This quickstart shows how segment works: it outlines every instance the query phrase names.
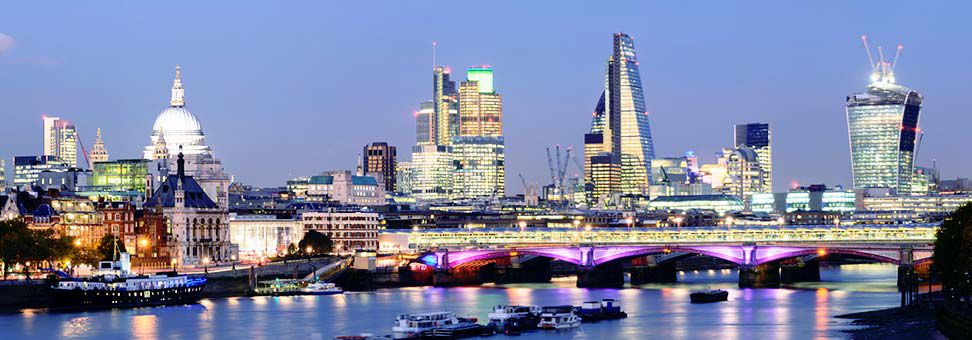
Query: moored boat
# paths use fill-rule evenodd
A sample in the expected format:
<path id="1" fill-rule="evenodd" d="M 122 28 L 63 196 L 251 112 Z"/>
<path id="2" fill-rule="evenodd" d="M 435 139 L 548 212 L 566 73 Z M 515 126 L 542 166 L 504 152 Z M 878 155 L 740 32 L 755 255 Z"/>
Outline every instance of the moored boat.
<path id="1" fill-rule="evenodd" d="M 724 290 L 718 289 L 707 289 L 705 290 L 695 291 L 691 292 L 690 297 L 691 303 L 708 303 L 713 302 L 728 301 L 728 292 Z"/>
<path id="2" fill-rule="evenodd" d="M 607 320 L 618 319 L 627 317 L 627 313 L 621 310 L 620 301 L 613 299 L 603 299 L 599 301 L 592 301 L 584 302 L 579 309 L 579 316 L 583 322 L 592 322 L 602 320 Z"/>
<path id="3" fill-rule="evenodd" d="M 453 312 L 442 311 L 437 312 L 410 314 L 402 314 L 397 316 L 392 330 L 394 339 L 417 339 L 427 335 L 431 335 L 432 331 L 442 327 L 459 324 L 460 321 Z"/>
<path id="4" fill-rule="evenodd" d="M 573 306 L 565 305 L 560 306 L 544 306 L 541 311 L 540 321 L 538 326 L 543 329 L 561 329 L 577 327 L 581 324 L 581 320 L 576 314 Z"/>
<path id="5" fill-rule="evenodd" d="M 500 305 L 495 307 L 488 315 L 488 326 L 496 332 L 505 333 L 512 330 L 519 331 L 536 329 L 540 319 L 541 309 L 539 306 Z"/>
<path id="6" fill-rule="evenodd" d="M 333 283 L 323 283 L 319 282 L 317 283 L 312 283 L 301 289 L 300 292 L 303 295 L 327 295 L 340 294 L 344 291 L 339 287 L 338 287 Z"/>
<path id="7" fill-rule="evenodd" d="M 205 277 L 191 277 L 187 275 L 179 275 L 173 272 L 150 275 L 133 275 L 130 271 L 130 258 L 128 253 L 120 253 L 115 261 L 101 261 L 93 277 L 89 279 L 62 280 L 52 287 L 52 309 L 87 309 L 120 308 L 191 304 L 197 303 L 206 284 Z"/>

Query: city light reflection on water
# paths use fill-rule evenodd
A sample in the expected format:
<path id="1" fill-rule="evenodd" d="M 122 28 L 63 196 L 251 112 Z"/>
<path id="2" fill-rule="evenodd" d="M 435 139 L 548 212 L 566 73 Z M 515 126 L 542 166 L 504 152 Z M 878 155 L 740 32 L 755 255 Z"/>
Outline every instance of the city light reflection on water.
<path id="1" fill-rule="evenodd" d="M 381 290 L 369 293 L 349 293 L 333 296 L 249 297 L 203 300 L 200 305 L 73 313 L 35 311 L 0 316 L 0 329 L 19 339 L 69 337 L 155 339 L 159 338 L 210 339 L 273 339 L 306 338 L 329 339 L 335 336 L 364 333 L 389 334 L 395 315 L 408 312 L 448 310 L 485 320 L 489 309 L 498 304 L 579 304 L 584 301 L 605 298 L 618 298 L 629 315 L 628 319 L 581 325 L 580 329 L 558 332 L 534 332 L 522 334 L 524 339 L 553 338 L 598 339 L 649 338 L 664 339 L 833 339 L 847 337 L 840 330 L 852 327 L 847 320 L 835 319 L 836 315 L 894 306 L 899 302 L 895 286 L 896 266 L 867 264 L 836 267 L 821 267 L 821 282 L 793 284 L 783 289 L 737 289 L 737 274 L 735 270 L 693 271 L 679 272 L 677 284 L 647 284 L 625 289 L 576 289 L 574 278 L 557 278 L 550 284 L 485 285 L 481 287 L 444 288 L 424 287 Z M 729 301 L 712 304 L 691 304 L 688 300 L 689 291 L 707 286 L 730 290 Z"/>

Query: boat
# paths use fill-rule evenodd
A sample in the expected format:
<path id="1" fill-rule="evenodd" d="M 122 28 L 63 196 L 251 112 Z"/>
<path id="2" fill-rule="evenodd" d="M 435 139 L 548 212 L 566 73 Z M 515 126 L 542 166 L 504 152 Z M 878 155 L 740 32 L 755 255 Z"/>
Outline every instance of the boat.
<path id="1" fill-rule="evenodd" d="M 327 295 L 340 294 L 344 291 L 339 287 L 338 287 L 333 283 L 324 283 L 319 282 L 315 283 L 312 283 L 301 289 L 301 295 Z"/>
<path id="2" fill-rule="evenodd" d="M 488 315 L 488 322 L 487 326 L 496 332 L 507 333 L 512 330 L 520 331 L 533 329 L 537 328 L 540 318 L 541 310 L 540 306 L 497 305 Z"/>
<path id="3" fill-rule="evenodd" d="M 577 313 L 583 322 L 593 322 L 601 320 L 611 320 L 615 319 L 626 318 L 627 316 L 626 312 L 622 311 L 618 300 L 612 299 L 603 299 L 599 301 L 590 301 L 582 303 Z"/>
<path id="4" fill-rule="evenodd" d="M 426 338 L 431 338 L 436 339 L 440 338 L 445 339 L 449 339 L 462 338 L 476 336 L 480 336 L 485 327 L 473 321 L 475 319 L 464 319 L 460 318 L 458 323 L 448 325 L 436 328 L 432 330 L 431 334 L 426 336 Z"/>
<path id="5" fill-rule="evenodd" d="M 728 292 L 724 290 L 718 289 L 705 289 L 691 292 L 690 297 L 692 303 L 707 303 L 724 301 L 728 301 Z"/>
<path id="6" fill-rule="evenodd" d="M 114 261 L 100 261 L 98 267 L 92 278 L 63 280 L 52 286 L 52 309 L 58 310 L 71 309 L 92 309 L 129 308 L 155 306 L 192 304 L 197 303 L 206 284 L 205 277 L 193 277 L 172 272 L 149 275 L 133 275 L 130 270 L 131 265 L 129 253 L 116 253 Z"/>
<path id="7" fill-rule="evenodd" d="M 431 334 L 435 329 L 460 323 L 460 321 L 453 312 L 442 311 L 437 312 L 410 314 L 402 314 L 397 316 L 392 331 L 395 339 L 416 339 Z"/>
<path id="8" fill-rule="evenodd" d="M 334 340 L 384 340 L 393 339 L 389 336 L 377 336 L 367 333 L 359 335 L 350 335 L 338 336 L 334 337 Z"/>
<path id="9" fill-rule="evenodd" d="M 577 327 L 581 324 L 581 320 L 576 314 L 573 306 L 565 305 L 559 306 L 546 306 L 542 308 L 538 326 L 543 329 L 563 329 Z"/>

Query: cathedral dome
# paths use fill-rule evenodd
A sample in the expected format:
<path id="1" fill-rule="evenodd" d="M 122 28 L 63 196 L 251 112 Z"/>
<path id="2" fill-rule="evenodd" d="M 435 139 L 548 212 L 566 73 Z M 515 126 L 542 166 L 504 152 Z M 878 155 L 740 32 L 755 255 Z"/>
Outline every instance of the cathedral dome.
<path id="1" fill-rule="evenodd" d="M 211 151 L 204 143 L 205 138 L 199 120 L 185 107 L 184 94 L 181 79 L 181 68 L 176 66 L 176 76 L 173 82 L 170 106 L 159 113 L 154 123 L 151 138 L 152 144 L 145 148 L 144 155 L 146 159 L 154 159 L 156 154 L 155 149 L 161 144 L 166 146 L 169 154 L 174 156 L 181 151 L 188 155 L 205 154 Z"/>
<path id="2" fill-rule="evenodd" d="M 171 143 L 173 138 L 180 136 L 203 136 L 201 126 L 196 117 L 183 106 L 170 106 L 161 112 L 156 119 L 153 128 L 153 135 L 157 136 L 162 132 Z"/>

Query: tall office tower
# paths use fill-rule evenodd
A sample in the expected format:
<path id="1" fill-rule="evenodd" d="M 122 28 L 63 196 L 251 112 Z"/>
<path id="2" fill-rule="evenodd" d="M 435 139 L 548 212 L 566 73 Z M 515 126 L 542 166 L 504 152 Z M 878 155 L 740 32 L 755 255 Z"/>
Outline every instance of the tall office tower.
<path id="1" fill-rule="evenodd" d="M 0 159 L 0 194 L 4 193 L 7 184 L 5 174 L 5 163 L 3 159 Z"/>
<path id="2" fill-rule="evenodd" d="M 505 144 L 502 132 L 502 97 L 494 90 L 492 69 L 488 67 L 470 67 L 467 72 L 467 80 L 461 83 L 459 91 L 459 135 L 453 138 L 452 144 L 455 170 L 453 193 L 456 198 L 492 197 L 505 195 Z"/>
<path id="3" fill-rule="evenodd" d="M 764 173 L 758 159 L 758 155 L 755 150 L 749 147 L 742 146 L 734 149 L 723 149 L 723 155 L 718 162 L 725 165 L 726 178 L 721 189 L 724 193 L 737 196 L 748 206 L 750 199 L 754 194 L 772 192 L 767 190 Z"/>
<path id="4" fill-rule="evenodd" d="M 755 150 L 764 178 L 762 182 L 765 187 L 759 190 L 764 193 L 772 193 L 772 159 L 771 136 L 770 128 L 768 123 L 751 123 L 747 124 L 739 124 L 735 125 L 734 145 L 736 148 L 745 147 Z"/>
<path id="5" fill-rule="evenodd" d="M 455 86 L 455 82 L 450 80 L 450 71 L 446 68 L 442 66 L 435 66 L 433 74 L 433 105 L 435 126 L 433 129 L 436 144 L 446 146 L 451 145 L 452 139 L 457 133 L 458 129 L 458 123 L 457 118 L 458 114 L 457 95 Z"/>
<path id="6" fill-rule="evenodd" d="M 413 172 L 412 162 L 408 161 L 406 162 L 398 162 L 396 165 L 396 179 L 395 192 L 403 194 L 411 194 L 412 190 L 412 186 Z"/>
<path id="7" fill-rule="evenodd" d="M 423 200 L 448 199 L 452 197 L 454 168 L 451 148 L 446 146 L 428 145 L 417 145 L 412 148 L 412 169 L 411 194 L 413 198 Z"/>
<path id="8" fill-rule="evenodd" d="M 94 169 L 94 163 L 99 162 L 105 162 L 109 160 L 109 155 L 106 149 L 103 141 L 101 131 L 99 127 L 97 130 L 96 138 L 91 151 L 89 153 L 89 169 Z"/>
<path id="9" fill-rule="evenodd" d="M 854 187 L 858 189 L 869 188 L 890 188 L 901 194 L 907 194 L 911 188 L 917 137 L 920 132 L 918 124 L 923 98 L 920 93 L 895 83 L 894 68 L 894 61 L 883 60 L 883 53 L 880 60 L 873 61 L 865 38 L 864 42 L 872 69 L 871 82 L 864 93 L 853 93 L 847 97 L 846 108 Z"/>
<path id="10" fill-rule="evenodd" d="M 435 130 L 435 124 L 434 101 L 427 101 L 422 103 L 421 102 L 420 111 L 415 112 L 416 124 L 416 143 L 420 145 L 436 145 L 434 128 Z"/>
<path id="11" fill-rule="evenodd" d="M 395 146 L 390 146 L 384 142 L 375 142 L 368 145 L 364 146 L 362 155 L 363 159 L 363 172 L 367 175 L 371 175 L 383 181 L 385 192 L 389 193 L 394 192 L 396 185 L 396 172 L 397 152 Z"/>
<path id="12" fill-rule="evenodd" d="M 625 194 L 648 195 L 650 180 L 650 162 L 655 157 L 649 122 L 633 40 L 630 36 L 622 33 L 615 33 L 613 43 L 613 53 L 607 63 L 604 91 L 595 110 L 590 134 L 601 134 L 601 146 L 599 151 L 613 154 L 614 161 L 619 162 L 621 171 L 620 192 Z M 593 170 L 592 162 L 584 161 L 591 166 L 589 170 Z M 585 141 L 585 146 L 591 145 Z M 585 150 L 585 155 L 591 154 Z"/>
<path id="13" fill-rule="evenodd" d="M 71 167 L 77 167 L 77 133 L 75 125 L 69 121 L 56 117 L 43 117 L 44 131 L 44 156 L 53 156 L 61 160 L 66 163 Z"/>

